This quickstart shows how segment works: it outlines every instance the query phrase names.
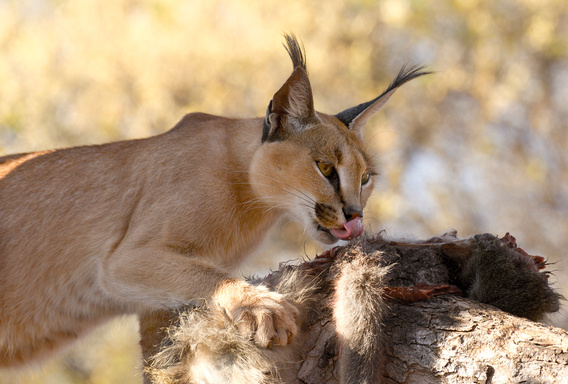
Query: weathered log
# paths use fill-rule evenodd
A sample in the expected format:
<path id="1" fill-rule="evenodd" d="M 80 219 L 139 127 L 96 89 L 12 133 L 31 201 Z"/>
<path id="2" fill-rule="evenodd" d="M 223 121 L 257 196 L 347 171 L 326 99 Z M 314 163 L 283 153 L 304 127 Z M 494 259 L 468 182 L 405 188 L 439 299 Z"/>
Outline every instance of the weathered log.
<path id="1" fill-rule="evenodd" d="M 398 383 L 568 383 L 568 334 L 560 329 L 546 326 L 517 316 L 536 319 L 557 310 L 560 298 L 548 285 L 544 258 L 529 255 L 517 246 L 514 238 L 508 235 L 501 239 L 491 235 L 478 235 L 468 239 L 457 239 L 454 233 L 420 242 L 392 241 L 378 236 L 336 248 L 315 259 L 296 266 L 285 265 L 259 282 L 285 294 L 302 309 L 302 331 L 289 346 L 259 349 L 250 341 L 241 339 L 235 329 L 214 306 L 186 309 L 176 316 L 176 324 L 171 326 L 148 371 L 156 383 L 338 383 L 373 382 Z M 156 323 L 142 334 L 148 340 L 156 335 Z M 361 307 L 365 295 L 381 307 Z M 353 339 L 364 345 L 369 335 L 374 338 L 371 347 L 360 347 Z M 352 334 L 348 323 L 352 320 L 356 332 L 368 332 L 364 336 Z M 516 315 L 511 315 L 481 301 L 495 305 Z M 349 286 L 341 287 L 341 281 L 346 275 Z M 356 356 L 362 350 L 367 351 L 367 356 Z M 356 322 L 370 323 L 365 328 Z"/>

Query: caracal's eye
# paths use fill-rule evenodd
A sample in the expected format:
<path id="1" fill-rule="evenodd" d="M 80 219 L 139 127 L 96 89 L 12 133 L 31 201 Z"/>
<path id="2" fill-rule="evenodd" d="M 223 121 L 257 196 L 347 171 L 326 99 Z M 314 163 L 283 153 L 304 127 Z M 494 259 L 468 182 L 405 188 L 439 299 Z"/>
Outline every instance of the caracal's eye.
<path id="1" fill-rule="evenodd" d="M 361 179 L 361 185 L 364 185 L 368 183 L 370 179 L 370 175 L 369 173 L 365 173 L 365 175 L 364 173 Z"/>
<path id="2" fill-rule="evenodd" d="M 318 160 L 317 165 L 321 173 L 326 177 L 328 177 L 332 175 L 334 168 L 331 164 L 323 162 L 319 162 Z"/>

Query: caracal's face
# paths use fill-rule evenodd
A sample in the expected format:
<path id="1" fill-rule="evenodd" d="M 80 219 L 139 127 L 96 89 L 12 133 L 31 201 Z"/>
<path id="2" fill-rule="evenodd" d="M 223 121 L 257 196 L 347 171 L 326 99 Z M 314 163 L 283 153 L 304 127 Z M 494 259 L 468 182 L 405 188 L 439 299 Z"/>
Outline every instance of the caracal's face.
<path id="1" fill-rule="evenodd" d="M 373 178 L 375 170 L 372 160 L 365 150 L 359 135 L 351 131 L 342 123 L 334 117 L 318 113 L 321 122 L 279 141 L 263 143 L 253 161 L 250 177 L 253 187 L 263 200 L 274 208 L 285 210 L 303 225 L 310 236 L 321 243 L 331 244 L 341 240 L 349 240 L 357 237 L 363 233 L 362 221 L 364 208 L 373 188 Z"/>
<path id="2" fill-rule="evenodd" d="M 399 86 L 407 82 L 428 73 L 421 67 L 403 67 L 394 80 L 382 94 L 367 102 L 345 110 L 333 116 L 315 112 L 313 96 L 306 67 L 305 55 L 299 42 L 292 36 L 286 36 L 287 50 L 293 62 L 294 70 L 282 87 L 275 93 L 268 106 L 263 126 L 261 148 L 255 153 L 250 170 L 250 182 L 258 197 L 272 209 L 281 209 L 287 211 L 304 225 L 306 231 L 315 239 L 323 243 L 333 243 L 339 240 L 348 240 L 358 237 L 363 233 L 362 212 L 373 187 L 374 166 L 361 141 L 361 130 L 369 118 L 382 108 Z"/>

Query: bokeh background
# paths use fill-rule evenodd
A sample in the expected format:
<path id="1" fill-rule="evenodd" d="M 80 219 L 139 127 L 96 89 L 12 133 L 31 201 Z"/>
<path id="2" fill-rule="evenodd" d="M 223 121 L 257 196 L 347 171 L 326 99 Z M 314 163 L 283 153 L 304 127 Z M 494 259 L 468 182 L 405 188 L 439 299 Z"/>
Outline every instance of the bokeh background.
<path id="1" fill-rule="evenodd" d="M 0 154 L 12 153 L 144 137 L 169 130 L 186 112 L 201 111 L 237 117 L 262 116 L 270 99 L 291 72 L 291 64 L 281 44 L 283 32 L 293 32 L 304 40 L 317 110 L 334 113 L 377 96 L 405 63 L 425 64 L 436 73 L 403 86 L 384 109 L 370 121 L 364 134 L 381 167 L 381 174 L 365 217 L 369 231 L 386 230 L 387 235 L 421 238 L 456 229 L 462 237 L 487 232 L 503 235 L 510 231 L 528 253 L 541 254 L 554 262 L 552 283 L 566 293 L 568 264 L 564 255 L 568 247 L 568 5 L 565 0 L 455 0 L 429 2 L 410 0 L 331 0 L 322 2 L 230 0 L 186 1 L 162 0 L 0 0 Z M 126 317 L 100 329 L 62 357 L 38 367 L 15 371 L 0 371 L 0 383 L 141 383 L 136 319 Z M 285 222 L 272 234 L 270 243 L 243 268 L 242 273 L 263 273 L 280 261 L 313 255 L 321 249 L 305 238 L 300 227 Z M 552 316 L 552 323 L 567 328 L 566 313 Z"/>

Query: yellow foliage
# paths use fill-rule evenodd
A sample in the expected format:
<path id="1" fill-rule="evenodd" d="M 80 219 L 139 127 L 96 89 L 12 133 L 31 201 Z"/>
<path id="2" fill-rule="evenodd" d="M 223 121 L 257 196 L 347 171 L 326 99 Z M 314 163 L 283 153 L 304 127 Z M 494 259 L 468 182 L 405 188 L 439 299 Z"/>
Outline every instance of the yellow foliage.
<path id="1" fill-rule="evenodd" d="M 383 90 L 405 63 L 426 64 L 437 73 L 404 87 L 392 98 L 385 110 L 371 121 L 365 132 L 381 166 L 380 189 L 368 206 L 369 226 L 398 233 L 430 236 L 454 226 L 466 236 L 472 232 L 512 232 L 521 241 L 554 259 L 567 247 L 568 177 L 568 103 L 568 2 L 561 0 L 455 0 L 446 2 L 345 0 L 319 2 L 234 0 L 185 1 L 167 0 L 8 0 L 0 2 L 0 154 L 134 138 L 160 133 L 172 127 L 186 112 L 199 111 L 236 116 L 262 116 L 270 99 L 290 73 L 291 65 L 281 44 L 283 32 L 293 32 L 304 40 L 317 109 L 331 114 L 373 98 Z M 36 376 L 0 373 L 0 383 L 112 383 L 141 382 L 134 362 L 139 358 L 134 333 L 110 327 L 109 333 L 128 344 L 116 353 L 103 349 L 87 374 L 78 374 L 73 364 L 51 365 Z M 294 257 L 306 251 L 311 257 L 318 248 L 303 238 L 301 228 L 285 226 L 265 254 L 285 250 Z M 436 158 L 423 172 L 419 160 Z M 105 336 L 99 332 L 90 343 L 96 344 Z M 81 348 L 75 354 L 91 355 Z"/>

